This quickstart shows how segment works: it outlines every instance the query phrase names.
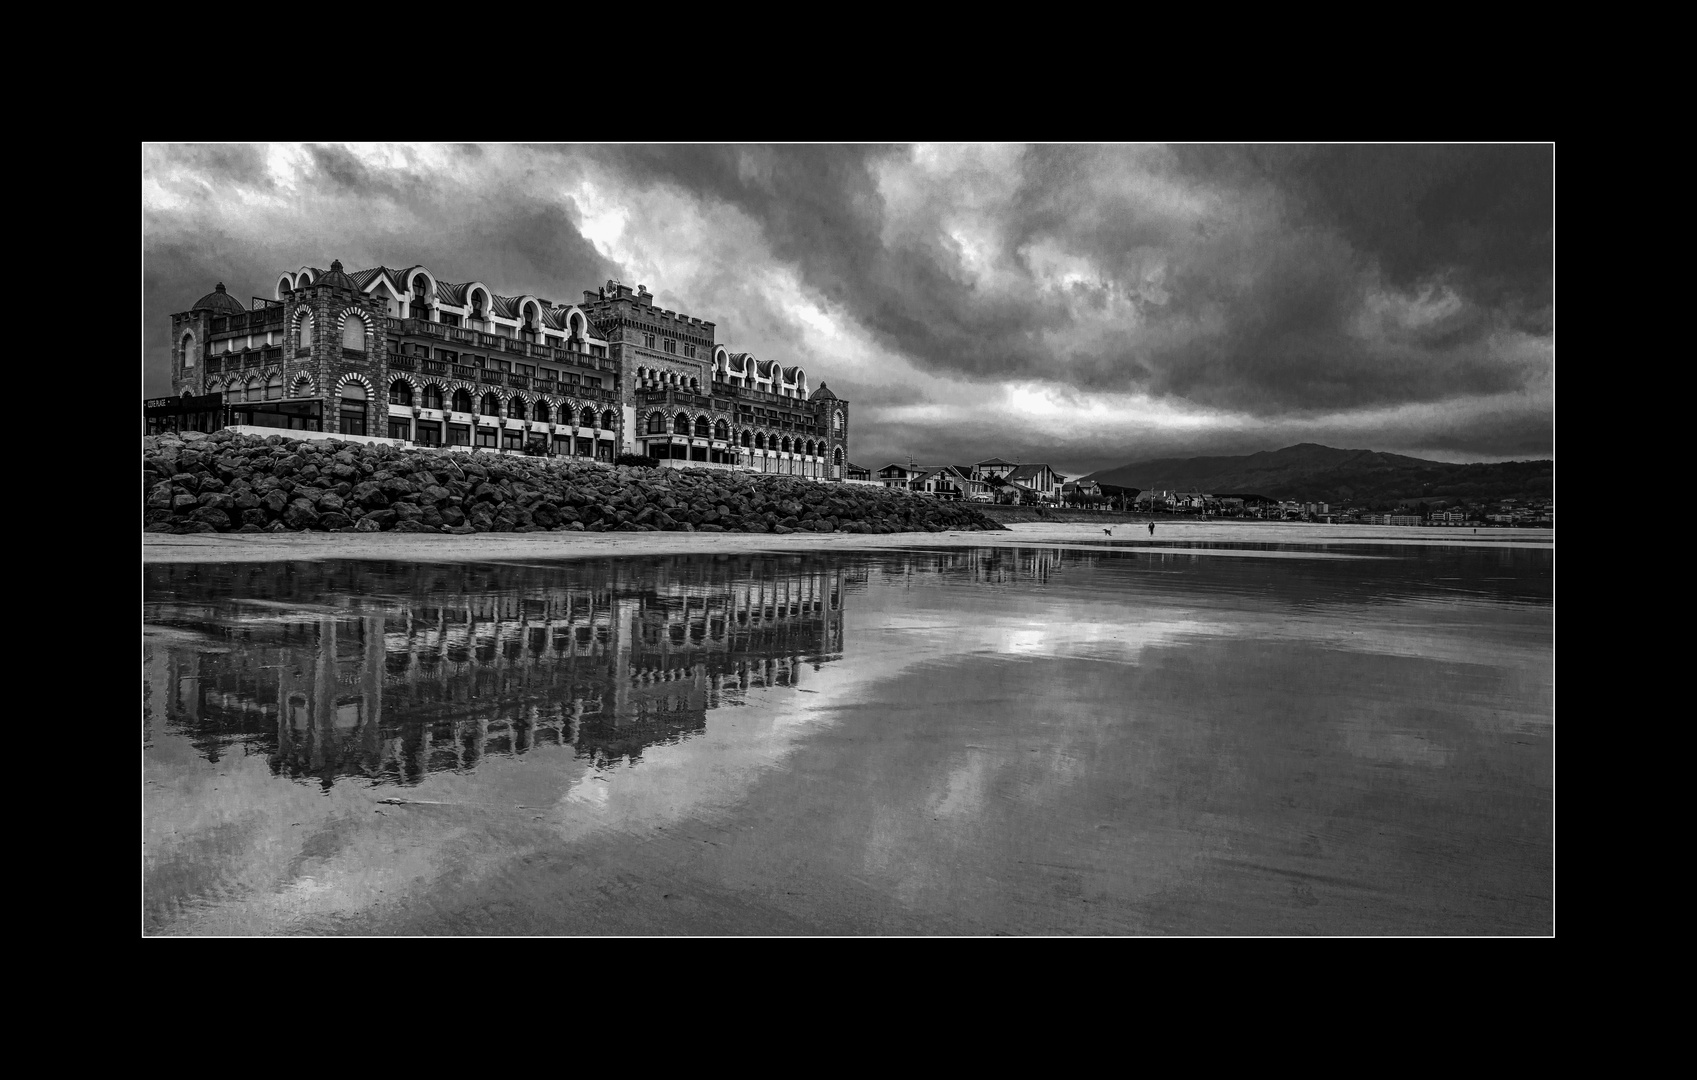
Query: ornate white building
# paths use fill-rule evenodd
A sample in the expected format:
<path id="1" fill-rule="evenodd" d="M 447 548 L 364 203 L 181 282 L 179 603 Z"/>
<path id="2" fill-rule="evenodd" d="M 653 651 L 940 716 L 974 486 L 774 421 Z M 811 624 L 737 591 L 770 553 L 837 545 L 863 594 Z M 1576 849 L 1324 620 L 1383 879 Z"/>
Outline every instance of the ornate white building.
<path id="1" fill-rule="evenodd" d="M 222 285 L 172 318 L 172 398 L 147 408 L 150 427 L 245 425 L 391 439 L 413 444 L 476 447 L 611 461 L 620 452 L 642 453 L 668 464 L 718 466 L 841 480 L 847 460 L 848 405 L 822 384 L 812 389 L 806 371 L 732 352 L 714 341 L 714 323 L 655 306 L 649 290 L 610 281 L 578 304 L 498 294 L 483 281 L 446 282 L 421 264 L 400 269 L 379 266 L 350 273 L 334 261 L 328 270 L 307 266 L 279 274 L 272 299 L 256 298 L 245 308 Z"/>

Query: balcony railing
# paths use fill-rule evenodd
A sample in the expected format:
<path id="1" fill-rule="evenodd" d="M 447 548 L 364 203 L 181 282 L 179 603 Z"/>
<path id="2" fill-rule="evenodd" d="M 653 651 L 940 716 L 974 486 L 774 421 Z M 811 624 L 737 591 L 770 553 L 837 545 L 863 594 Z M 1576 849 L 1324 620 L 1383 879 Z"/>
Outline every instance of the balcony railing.
<path id="1" fill-rule="evenodd" d="M 426 374 L 444 375 L 448 373 L 449 365 L 446 361 L 427 360 L 422 360 L 422 369 Z"/>
<path id="2" fill-rule="evenodd" d="M 221 359 L 215 358 L 210 358 L 206 360 L 206 370 L 208 374 L 218 374 L 222 369 L 222 363 Z"/>
<path id="3" fill-rule="evenodd" d="M 451 328 L 438 323 L 433 323 L 426 320 L 412 318 L 401 320 L 401 333 L 443 338 Z"/>
<path id="4" fill-rule="evenodd" d="M 530 384 L 529 377 L 516 374 L 508 374 L 507 379 L 508 385 L 520 389 L 528 389 Z"/>
<path id="5" fill-rule="evenodd" d="M 472 381 L 477 378 L 480 370 L 475 367 L 454 365 L 451 370 L 453 377 L 463 380 Z"/>
<path id="6" fill-rule="evenodd" d="M 395 370 L 413 371 L 417 371 L 417 365 L 414 358 L 406 356 L 396 356 L 390 358 L 389 366 Z"/>

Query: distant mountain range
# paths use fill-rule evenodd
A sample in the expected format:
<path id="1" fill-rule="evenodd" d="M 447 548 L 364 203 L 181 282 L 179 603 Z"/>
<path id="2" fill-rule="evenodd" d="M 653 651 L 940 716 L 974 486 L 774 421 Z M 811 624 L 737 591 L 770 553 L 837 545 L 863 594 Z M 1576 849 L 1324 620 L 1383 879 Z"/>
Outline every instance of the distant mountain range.
<path id="1" fill-rule="evenodd" d="M 1255 494 L 1282 499 L 1298 499 L 1339 504 L 1428 500 L 1462 502 L 1553 497 L 1553 463 L 1551 459 L 1494 463 L 1454 464 L 1368 450 L 1337 449 L 1307 442 L 1277 450 L 1237 456 L 1156 459 L 1091 473 L 1083 479 L 1138 489 L 1198 490 L 1210 493 Z"/>

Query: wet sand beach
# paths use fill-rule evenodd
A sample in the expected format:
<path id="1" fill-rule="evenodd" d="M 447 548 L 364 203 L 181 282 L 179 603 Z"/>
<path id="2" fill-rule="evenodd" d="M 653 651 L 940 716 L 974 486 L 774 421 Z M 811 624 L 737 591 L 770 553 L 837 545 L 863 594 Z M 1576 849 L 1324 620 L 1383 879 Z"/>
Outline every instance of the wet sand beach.
<path id="1" fill-rule="evenodd" d="M 900 533 L 877 535 L 837 533 L 750 534 L 744 533 L 487 533 L 471 535 L 387 533 L 141 534 L 144 563 L 243 562 L 338 559 L 459 562 L 488 560 L 605 558 L 609 556 L 807 550 L 841 551 L 976 546 L 1003 547 L 1033 543 L 1072 542 L 1162 545 L 1185 543 L 1404 545 L 1482 544 L 1550 548 L 1553 530 L 1488 530 L 1310 525 L 1241 525 L 1228 522 L 1160 524 L 1152 537 L 1142 522 L 1128 522 L 1107 537 L 1101 524 L 1016 523 L 999 532 Z"/>
<path id="2" fill-rule="evenodd" d="M 856 535 L 144 535 L 143 932 L 150 935 L 1344 934 L 1549 935 L 1554 929 L 1554 551 L 1549 531 L 1157 524 L 1156 536 L 1128 527 L 1025 524 L 1000 533 Z"/>

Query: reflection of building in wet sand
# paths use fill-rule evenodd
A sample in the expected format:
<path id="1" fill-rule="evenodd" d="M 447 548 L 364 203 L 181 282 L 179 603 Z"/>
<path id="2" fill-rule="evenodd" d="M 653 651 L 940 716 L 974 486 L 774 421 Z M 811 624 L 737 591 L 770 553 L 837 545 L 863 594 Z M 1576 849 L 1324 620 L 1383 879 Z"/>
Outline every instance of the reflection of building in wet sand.
<path id="1" fill-rule="evenodd" d="M 1021 547 L 1017 548 L 979 548 L 964 550 L 941 549 L 923 556 L 916 554 L 899 563 L 887 564 L 883 570 L 884 576 L 934 574 L 946 580 L 952 578 L 985 584 L 1047 582 L 1053 574 L 1067 567 L 1087 569 L 1096 567 L 1098 556 L 1060 548 Z"/>
<path id="2" fill-rule="evenodd" d="M 196 747 L 213 758 L 236 749 L 269 754 L 275 771 L 330 783 L 344 775 L 413 780 L 432 770 L 473 768 L 487 755 L 519 754 L 550 744 L 602 763 L 634 759 L 648 746 L 685 738 L 704 729 L 708 710 L 737 703 L 750 690 L 801 684 L 804 666 L 836 659 L 842 651 L 843 575 L 816 558 L 804 557 L 661 561 L 542 571 L 513 566 L 456 573 L 431 567 L 412 583 L 415 600 L 375 610 L 295 609 L 283 601 L 256 615 L 238 604 L 235 619 L 209 625 L 210 604 L 191 601 L 161 604 L 147 621 L 214 635 L 222 641 L 154 644 L 150 650 L 148 714 L 187 731 Z M 316 593 L 346 595 L 349 590 L 319 587 Z M 219 589 L 210 583 L 176 593 Z"/>

